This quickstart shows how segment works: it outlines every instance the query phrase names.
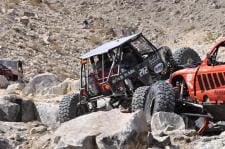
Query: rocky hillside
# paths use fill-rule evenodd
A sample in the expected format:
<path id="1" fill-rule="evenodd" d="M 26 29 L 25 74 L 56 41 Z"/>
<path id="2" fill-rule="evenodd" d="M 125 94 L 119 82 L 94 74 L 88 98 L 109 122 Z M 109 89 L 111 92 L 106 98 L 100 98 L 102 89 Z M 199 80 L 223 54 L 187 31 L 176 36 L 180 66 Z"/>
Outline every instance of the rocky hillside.
<path id="1" fill-rule="evenodd" d="M 209 45 L 217 39 L 223 36 L 225 18 L 223 16 L 225 9 L 225 2 L 220 0 L 162 0 L 144 0 L 140 2 L 133 0 L 79 0 L 81 1 L 73 0 L 1 0 L 0 5 L 0 57 L 11 59 L 22 59 L 24 63 L 27 78 L 43 72 L 52 72 L 59 75 L 63 79 L 67 77 L 75 78 L 78 77 L 79 63 L 78 63 L 80 54 L 88 51 L 103 41 L 122 36 L 136 32 L 143 32 L 152 42 L 158 46 L 163 45 L 168 45 L 174 50 L 180 47 L 189 46 L 197 49 L 201 55 L 206 51 Z M 88 30 L 83 28 L 83 22 L 86 18 L 89 24 Z"/>

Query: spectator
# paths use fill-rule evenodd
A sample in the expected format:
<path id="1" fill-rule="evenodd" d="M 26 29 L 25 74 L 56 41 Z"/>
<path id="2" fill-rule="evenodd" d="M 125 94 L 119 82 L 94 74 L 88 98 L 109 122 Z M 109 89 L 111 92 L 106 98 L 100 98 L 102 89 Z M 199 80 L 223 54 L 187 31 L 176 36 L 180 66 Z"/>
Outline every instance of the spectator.
<path id="1" fill-rule="evenodd" d="M 86 18 L 83 22 L 84 27 L 82 28 L 87 29 L 89 28 L 89 24 L 87 19 Z"/>

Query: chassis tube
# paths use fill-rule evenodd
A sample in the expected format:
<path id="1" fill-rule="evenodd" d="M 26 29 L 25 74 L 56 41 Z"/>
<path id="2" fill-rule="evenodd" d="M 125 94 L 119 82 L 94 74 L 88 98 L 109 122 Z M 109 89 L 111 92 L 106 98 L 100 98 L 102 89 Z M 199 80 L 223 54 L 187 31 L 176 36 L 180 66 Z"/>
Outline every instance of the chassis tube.
<path id="1" fill-rule="evenodd" d="M 82 75 L 83 77 L 82 73 L 83 75 L 82 71 L 83 69 L 83 65 L 82 63 L 80 70 L 80 78 L 81 76 L 80 83 L 80 88 L 82 88 L 83 84 L 82 82 L 84 81 L 81 79 L 83 79 Z"/>
<path id="2" fill-rule="evenodd" d="M 114 56 L 112 65 L 111 65 L 109 74 L 106 82 L 108 82 L 110 76 L 113 68 L 115 64 L 116 56 L 116 55 L 118 51 L 117 51 L 115 55 Z"/>
<path id="3" fill-rule="evenodd" d="M 104 54 L 102 54 L 102 79 L 104 83 Z"/>

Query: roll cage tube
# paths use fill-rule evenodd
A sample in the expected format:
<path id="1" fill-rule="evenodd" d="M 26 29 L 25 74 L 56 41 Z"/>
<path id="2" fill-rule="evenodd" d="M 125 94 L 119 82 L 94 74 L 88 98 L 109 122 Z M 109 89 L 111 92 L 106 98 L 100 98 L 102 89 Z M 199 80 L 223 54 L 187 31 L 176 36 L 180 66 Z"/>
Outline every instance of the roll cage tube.
<path id="1" fill-rule="evenodd" d="M 88 78 L 89 72 L 89 70 L 88 59 L 81 59 L 81 65 L 82 63 L 80 70 L 80 79 L 81 77 L 80 82 L 80 90 L 85 89 L 88 91 L 89 90 L 88 86 L 86 89 L 84 85 L 85 85 L 87 86 L 89 82 Z M 90 60 L 91 62 L 91 59 Z M 84 84 L 83 83 L 84 81 Z"/>
<path id="2" fill-rule="evenodd" d="M 104 54 L 102 54 L 102 79 L 104 83 L 104 73 L 105 75 L 104 70 Z"/>
<path id="3" fill-rule="evenodd" d="M 211 65 L 215 65 L 217 56 L 218 54 L 219 48 L 223 46 L 221 45 L 219 45 L 215 47 L 212 51 L 213 52 L 210 52 L 207 56 L 207 60 L 210 64 Z"/>
<path id="4" fill-rule="evenodd" d="M 224 39 L 211 48 L 211 51 L 207 54 L 212 55 L 216 52 L 218 51 L 219 47 L 222 47 L 220 46 L 225 47 L 225 39 Z"/>
<path id="5" fill-rule="evenodd" d="M 115 55 L 113 55 L 113 62 L 110 68 L 110 73 L 109 71 L 108 77 L 106 82 L 110 81 L 109 80 L 109 78 L 111 74 L 112 70 L 115 65 L 116 61 L 115 63 L 118 51 L 120 51 L 120 49 L 117 49 Z"/>
<path id="6" fill-rule="evenodd" d="M 80 82 L 80 91 L 83 87 L 83 71 L 82 73 L 83 68 L 83 64 L 82 63 L 80 70 L 80 79 L 81 77 Z"/>
<path id="7" fill-rule="evenodd" d="M 148 40 L 141 34 L 140 36 L 151 46 L 153 51 L 156 52 L 157 50 L 157 48 Z"/>

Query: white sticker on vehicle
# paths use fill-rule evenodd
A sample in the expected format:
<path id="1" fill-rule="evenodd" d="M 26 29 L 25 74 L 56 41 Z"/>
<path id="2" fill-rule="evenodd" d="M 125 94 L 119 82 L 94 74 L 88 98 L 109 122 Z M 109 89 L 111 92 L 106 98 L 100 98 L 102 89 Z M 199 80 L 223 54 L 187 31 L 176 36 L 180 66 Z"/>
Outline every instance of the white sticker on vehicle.
<path id="1" fill-rule="evenodd" d="M 148 73 L 148 69 L 146 65 L 144 68 L 143 66 L 143 68 L 139 70 L 139 76 L 142 77 Z"/>
<path id="2" fill-rule="evenodd" d="M 161 63 L 157 64 L 154 68 L 154 72 L 156 73 L 158 73 L 162 72 L 164 67 L 163 68 L 163 63 Z"/>

